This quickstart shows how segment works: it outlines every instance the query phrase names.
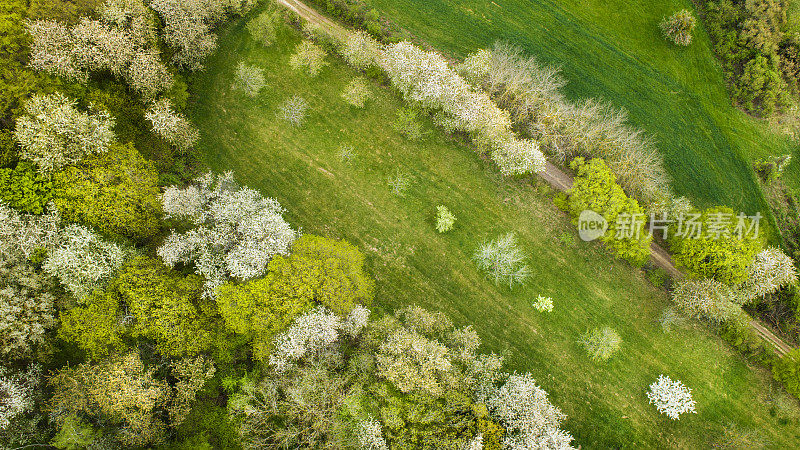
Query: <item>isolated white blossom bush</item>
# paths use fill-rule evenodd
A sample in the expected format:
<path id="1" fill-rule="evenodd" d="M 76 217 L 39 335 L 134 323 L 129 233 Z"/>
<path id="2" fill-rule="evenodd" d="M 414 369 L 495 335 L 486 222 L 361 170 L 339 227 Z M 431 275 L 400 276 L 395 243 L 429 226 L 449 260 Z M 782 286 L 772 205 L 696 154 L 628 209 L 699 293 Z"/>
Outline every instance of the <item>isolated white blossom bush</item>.
<path id="1" fill-rule="evenodd" d="M 283 209 L 276 200 L 263 197 L 259 192 L 247 187 L 240 187 L 235 181 L 231 172 L 220 175 L 209 172 L 184 189 L 173 186 L 167 188 L 162 198 L 163 207 L 167 218 L 186 219 L 194 226 L 190 230 L 180 233 L 173 231 L 156 252 L 168 266 L 173 266 L 179 262 L 194 263 L 196 271 L 206 278 L 206 295 L 213 297 L 215 288 L 231 277 L 241 280 L 245 280 L 263 275 L 270 260 L 277 254 L 287 255 L 297 234 L 282 217 Z"/>
<path id="2" fill-rule="evenodd" d="M 0 366 L 0 430 L 7 428 L 10 424 L 11 420 L 20 415 L 33 409 L 34 405 L 34 396 L 39 384 L 41 372 L 40 366 L 34 365 L 30 365 L 27 370 L 16 375 L 10 375 L 5 367 Z"/>
<path id="3" fill-rule="evenodd" d="M 184 152 L 195 144 L 199 138 L 199 133 L 187 118 L 180 114 L 174 111 L 171 100 L 166 98 L 153 103 L 149 109 L 145 112 L 145 118 L 151 123 L 154 132 Z"/>
<path id="4" fill-rule="evenodd" d="M 83 299 L 96 289 L 102 287 L 122 265 L 126 254 L 119 245 L 105 241 L 90 230 L 82 226 L 73 224 L 63 229 L 59 235 L 56 246 L 49 254 L 43 266 L 44 271 L 48 274 L 57 278 L 65 288 L 79 300 Z"/>
<path id="5" fill-rule="evenodd" d="M 305 99 L 297 95 L 293 96 L 286 100 L 278 107 L 277 116 L 282 119 L 285 120 L 295 127 L 302 125 L 308 110 L 308 104 Z"/>
<path id="6" fill-rule="evenodd" d="M 745 281 L 740 287 L 743 299 L 748 301 L 776 291 L 782 287 L 797 282 L 797 272 L 793 260 L 779 249 L 774 247 L 769 247 L 756 255 L 753 260 L 748 269 L 748 275 Z"/>
<path id="7" fill-rule="evenodd" d="M 301 71 L 312 77 L 316 77 L 328 63 L 325 59 L 326 54 L 324 50 L 310 41 L 304 40 L 297 46 L 294 54 L 290 57 L 289 64 L 294 70 Z"/>
<path id="8" fill-rule="evenodd" d="M 573 439 L 571 435 L 559 428 L 561 423 L 566 417 L 558 408 L 550 403 L 546 392 L 537 385 L 531 375 L 527 373 L 522 375 L 510 375 L 502 386 L 498 389 L 487 399 L 486 404 L 492 414 L 506 429 L 506 433 L 503 439 L 504 448 L 557 449 L 568 449 L 572 448 L 570 444 Z"/>
<path id="9" fill-rule="evenodd" d="M 660 414 L 665 414 L 670 418 L 677 421 L 682 413 L 696 413 L 695 406 L 696 402 L 692 398 L 690 389 L 683 385 L 681 381 L 677 380 L 673 381 L 668 377 L 662 374 L 657 381 L 651 384 L 647 394 L 650 404 L 655 405 Z"/>
<path id="10" fill-rule="evenodd" d="M 516 284 L 524 284 L 530 276 L 529 266 L 525 263 L 526 257 L 517 244 L 515 235 L 511 232 L 494 240 L 480 244 L 473 257 L 480 268 L 486 271 L 496 284 L 508 284 L 510 289 Z"/>
<path id="11" fill-rule="evenodd" d="M 274 340 L 274 349 L 269 358 L 270 365 L 278 372 L 284 372 L 300 359 L 316 355 L 330 348 L 340 337 L 343 333 L 355 337 L 367 325 L 370 311 L 359 304 L 343 319 L 326 308 L 321 306 L 295 319 L 292 325 L 284 332 L 276 336 Z"/>
<path id="12" fill-rule="evenodd" d="M 255 66 L 248 65 L 243 62 L 240 62 L 236 69 L 234 81 L 232 87 L 236 90 L 242 92 L 251 97 L 256 97 L 266 84 L 262 69 Z"/>
<path id="13" fill-rule="evenodd" d="M 61 93 L 46 95 L 36 94 L 27 101 L 24 108 L 26 112 L 17 119 L 14 135 L 22 150 L 21 156 L 36 163 L 39 169 L 44 172 L 50 172 L 68 164 L 73 164 L 87 156 L 107 152 L 111 143 L 116 139 L 113 131 L 114 121 L 106 111 L 102 110 L 91 113 L 85 113 L 77 109 L 74 102 Z"/>

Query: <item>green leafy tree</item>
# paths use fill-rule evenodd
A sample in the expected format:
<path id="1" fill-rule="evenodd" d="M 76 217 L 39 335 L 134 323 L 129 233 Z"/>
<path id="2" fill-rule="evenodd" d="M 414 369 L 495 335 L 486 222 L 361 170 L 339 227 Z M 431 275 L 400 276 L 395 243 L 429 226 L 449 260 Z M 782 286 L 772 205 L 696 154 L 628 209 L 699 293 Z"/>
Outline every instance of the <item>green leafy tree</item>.
<path id="1" fill-rule="evenodd" d="M 772 369 L 775 379 L 783 383 L 789 393 L 800 398 L 800 349 L 796 349 L 779 359 L 772 365 Z"/>
<path id="2" fill-rule="evenodd" d="M 42 214 L 45 207 L 52 197 L 52 183 L 48 178 L 37 172 L 31 163 L 22 161 L 13 169 L 8 168 L 0 169 L 0 200 L 13 208 L 25 212 L 36 214 Z"/>
<path id="3" fill-rule="evenodd" d="M 53 175 L 54 193 L 54 201 L 65 219 L 89 224 L 101 231 L 112 236 L 123 236 L 138 240 L 143 240 L 155 234 L 159 228 L 159 219 L 161 215 L 161 202 L 159 196 L 158 175 L 151 162 L 144 159 L 132 145 L 115 143 L 108 153 L 88 158 L 76 165 L 67 167 Z"/>
<path id="4" fill-rule="evenodd" d="M 617 256 L 634 264 L 641 265 L 649 257 L 652 238 L 645 230 L 644 211 L 635 199 L 628 197 L 616 181 L 616 177 L 603 160 L 599 159 L 586 160 L 581 157 L 573 159 L 570 167 L 577 172 L 573 187 L 569 192 L 568 208 L 575 224 L 583 211 L 590 210 L 602 216 L 608 223 L 608 229 L 601 239 Z"/>
<path id="5" fill-rule="evenodd" d="M 115 291 L 94 291 L 83 305 L 76 306 L 60 314 L 61 326 L 58 330 L 59 337 L 69 342 L 74 342 L 88 354 L 90 358 L 97 360 L 120 352 L 127 346 L 123 338 L 126 329 L 123 313 L 120 308 L 119 298 Z"/>
<path id="6" fill-rule="evenodd" d="M 763 243 L 746 232 L 756 225 L 747 218 L 738 218 L 730 208 L 717 207 L 687 215 L 678 225 L 683 228 L 670 235 L 669 242 L 676 263 L 686 268 L 692 276 L 699 278 L 710 278 L 729 285 L 742 283 L 748 276 L 748 268 L 754 257 L 761 250 Z"/>

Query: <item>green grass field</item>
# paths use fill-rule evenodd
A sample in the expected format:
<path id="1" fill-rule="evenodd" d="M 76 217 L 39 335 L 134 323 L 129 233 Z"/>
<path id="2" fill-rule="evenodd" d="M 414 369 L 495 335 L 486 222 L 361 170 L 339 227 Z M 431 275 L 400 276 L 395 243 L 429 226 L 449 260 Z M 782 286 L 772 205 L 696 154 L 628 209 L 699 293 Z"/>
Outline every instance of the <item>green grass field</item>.
<path id="1" fill-rule="evenodd" d="M 506 352 L 511 370 L 530 371 L 569 417 L 564 425 L 584 448 L 623 446 L 700 448 L 717 440 L 727 422 L 756 431 L 777 446 L 788 448 L 800 446 L 798 420 L 771 414 L 763 395 L 773 383 L 765 370 L 751 367 L 721 340 L 696 323 L 671 334 L 663 333 L 657 320 L 668 302 L 663 292 L 646 283 L 641 273 L 609 257 L 602 248 L 579 241 L 566 217 L 553 206 L 546 187 L 527 181 L 507 181 L 469 148 L 442 135 L 426 123 L 427 135 L 419 142 L 406 141 L 390 125 L 401 103 L 390 91 L 374 86 L 377 97 L 362 111 L 343 103 L 339 93 L 355 74 L 335 58 L 317 79 L 310 79 L 288 68 L 289 55 L 300 39 L 296 33 L 284 29 L 277 44 L 265 49 L 252 42 L 240 22 L 223 30 L 218 51 L 208 61 L 208 69 L 192 81 L 190 115 L 201 131 L 200 157 L 216 171 L 234 170 L 239 181 L 281 201 L 291 224 L 306 232 L 346 239 L 366 253 L 370 272 L 377 280 L 376 310 L 390 310 L 410 303 L 447 313 L 458 325 L 472 324 L 483 338 L 485 351 Z M 478 271 L 470 256 L 481 241 L 514 231 L 528 256 L 534 276 L 524 289 L 497 288 Z M 676 422 L 658 414 L 644 396 L 648 385 L 662 373 L 678 378 L 694 389 L 698 413 Z M 575 340 L 590 327 L 607 325 L 616 328 L 624 339 L 622 353 L 605 364 L 592 364 Z M 234 71 L 239 60 L 264 68 L 268 85 L 255 100 L 231 90 Z M 275 116 L 280 102 L 293 95 L 303 96 L 311 106 L 306 125 L 294 129 Z M 441 235 L 434 230 L 433 218 L 436 205 L 444 204 L 458 217 L 454 231 Z M 404 198 L 392 194 L 386 179 L 398 171 L 414 178 Z M 537 313 L 530 304 L 538 294 L 554 297 L 555 309 L 552 313 Z M 352 145 L 355 154 L 349 163 L 338 156 L 341 145 Z"/>
<path id="2" fill-rule="evenodd" d="M 764 123 L 753 119 L 732 106 L 723 79 L 721 68 L 714 55 L 709 38 L 700 21 L 694 33 L 694 42 L 687 48 L 679 48 L 666 42 L 661 36 L 658 24 L 662 17 L 682 8 L 694 9 L 689 0 L 657 2 L 638 0 L 535 0 L 367 0 L 371 4 L 420 39 L 453 56 L 460 58 L 477 49 L 488 47 L 497 39 L 513 43 L 547 63 L 560 66 L 568 83 L 564 90 L 572 100 L 593 97 L 602 98 L 629 111 L 631 123 L 652 135 L 663 155 L 676 192 L 691 198 L 700 206 L 722 204 L 752 212 L 767 209 L 750 167 L 750 160 L 766 156 L 795 152 L 795 160 L 785 177 L 795 188 L 800 187 L 800 152 L 784 138 L 771 132 Z"/>

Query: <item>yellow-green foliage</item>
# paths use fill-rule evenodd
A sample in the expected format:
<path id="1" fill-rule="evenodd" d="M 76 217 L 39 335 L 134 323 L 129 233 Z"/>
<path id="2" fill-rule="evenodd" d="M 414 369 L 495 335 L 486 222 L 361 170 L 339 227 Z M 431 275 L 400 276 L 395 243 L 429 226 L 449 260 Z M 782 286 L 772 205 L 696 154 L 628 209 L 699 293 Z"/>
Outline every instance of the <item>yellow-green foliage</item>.
<path id="1" fill-rule="evenodd" d="M 158 184 L 158 176 L 151 162 L 145 160 L 131 144 L 122 144 L 114 143 L 108 153 L 87 158 L 74 166 L 69 166 L 53 175 L 55 203 L 65 219 L 88 224 L 109 235 L 130 237 L 139 240 L 152 236 L 158 229 L 158 222 L 161 212 Z"/>
<path id="2" fill-rule="evenodd" d="M 52 183 L 44 176 L 36 171 L 33 165 L 28 162 L 20 162 L 15 169 L 6 168 L 0 170 L 0 200 L 15 209 L 35 214 L 42 214 L 46 205 L 52 197 Z"/>
<path id="3" fill-rule="evenodd" d="M 64 339 L 75 342 L 93 358 L 98 359 L 119 351 L 124 345 L 124 336 L 141 337 L 153 340 L 159 353 L 172 356 L 192 355 L 211 347 L 214 325 L 212 317 L 215 313 L 212 302 L 202 299 L 203 281 L 201 277 L 194 275 L 183 277 L 167 268 L 159 261 L 148 257 L 141 256 L 132 259 L 109 285 L 105 292 L 95 292 L 84 305 L 77 306 L 61 314 L 62 327 L 59 332 Z M 126 304 L 129 317 L 124 317 L 120 305 Z"/>
<path id="4" fill-rule="evenodd" d="M 170 270 L 158 260 L 143 256 L 132 259 L 113 282 L 113 286 L 122 301 L 128 305 L 129 311 L 135 318 L 132 328 L 132 335 L 153 339 L 160 353 L 173 356 L 192 355 L 209 348 L 212 341 L 213 321 L 210 317 L 214 314 L 213 301 L 201 299 L 204 284 L 202 277 L 195 275 L 184 277 Z"/>
<path id="5" fill-rule="evenodd" d="M 702 211 L 696 219 L 702 226 L 700 237 L 680 236 L 671 232 L 669 242 L 675 262 L 689 271 L 690 275 L 700 278 L 710 278 L 729 285 L 741 283 L 748 275 L 747 268 L 763 245 L 761 241 L 746 233 L 752 224 L 748 218 L 743 220 L 742 240 L 738 236 L 736 230 L 739 220 L 732 209 L 724 207 L 717 207 Z M 709 229 L 718 229 L 719 233 L 710 234 Z M 722 217 L 727 217 L 727 221 L 723 221 Z"/>
<path id="6" fill-rule="evenodd" d="M 629 198 L 616 182 L 616 178 L 614 174 L 601 159 L 594 159 L 587 161 L 580 157 L 573 160 L 570 167 L 577 172 L 573 188 L 569 191 L 568 207 L 574 222 L 583 210 L 591 210 L 603 216 L 608 222 L 608 229 L 601 239 L 617 256 L 635 264 L 642 264 L 649 255 L 652 238 L 646 230 L 644 224 L 645 218 L 644 211 L 635 199 Z M 617 238 L 619 230 L 617 221 L 621 214 L 625 214 L 629 218 L 636 217 L 643 222 L 636 226 L 632 238 Z"/>
<path id="7" fill-rule="evenodd" d="M 772 367 L 773 374 L 775 378 L 783 383 L 789 393 L 800 398 L 800 349 L 796 349 L 776 361 Z"/>
<path id="8" fill-rule="evenodd" d="M 60 314 L 61 326 L 58 331 L 60 337 L 64 340 L 77 343 L 93 359 L 101 359 L 111 354 L 119 352 L 125 345 L 122 339 L 124 328 L 120 323 L 119 297 L 113 292 L 95 290 L 88 298 L 86 306 L 77 306 Z"/>

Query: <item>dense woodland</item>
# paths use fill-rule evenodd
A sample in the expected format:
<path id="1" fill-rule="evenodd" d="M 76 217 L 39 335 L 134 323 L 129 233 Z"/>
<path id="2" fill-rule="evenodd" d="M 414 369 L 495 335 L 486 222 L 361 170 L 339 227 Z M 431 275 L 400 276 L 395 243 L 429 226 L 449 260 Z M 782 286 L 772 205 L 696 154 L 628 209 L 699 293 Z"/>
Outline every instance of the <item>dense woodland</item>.
<path id="1" fill-rule="evenodd" d="M 457 64 L 415 42 L 375 10 L 358 3 L 327 2 L 327 11 L 362 30 L 335 36 L 272 4 L 246 0 L 11 1 L 1 4 L 0 187 L 0 446 L 74 448 L 571 448 L 578 445 L 564 424 L 567 417 L 532 376 L 506 367 L 505 355 L 482 351 L 479 333 L 439 312 L 408 305 L 391 312 L 373 312 L 377 274 L 368 270 L 364 250 L 347 242 L 305 232 L 283 218 L 293 205 L 281 203 L 237 181 L 237 173 L 207 171 L 193 150 L 203 133 L 186 117 L 191 82 L 217 47 L 217 30 L 232 22 L 243 23 L 249 38 L 263 46 L 273 45 L 279 32 L 292 25 L 303 37 L 288 62 L 293 70 L 315 78 L 337 57 L 359 72 L 340 95 L 354 109 L 369 103 L 373 89 L 386 89 L 405 102 L 391 126 L 408 141 L 423 139 L 426 123 L 477 151 L 510 183 L 540 173 L 547 158 L 575 174 L 573 189 L 554 200 L 576 224 L 583 209 L 598 211 L 613 225 L 602 245 L 633 269 L 646 265 L 652 240 L 641 221 L 628 239 L 614 239 L 623 217 L 653 214 L 675 217 L 691 216 L 723 238 L 672 236 L 664 242 L 688 278 L 670 287 L 674 308 L 661 319 L 665 330 L 687 317 L 697 319 L 772 372 L 790 394 L 800 396 L 800 349 L 780 359 L 752 333 L 749 314 L 781 310 L 781 321 L 794 328 L 797 318 L 797 204 L 793 197 L 785 197 L 786 216 L 780 216 L 785 242 L 736 238 L 741 227 L 752 229 L 752 221 L 723 206 L 701 209 L 671 192 L 660 154 L 644 132 L 627 123 L 626 112 L 600 100 L 571 101 L 560 92 L 565 83 L 559 72 L 505 42 L 474 53 Z M 487 240 L 474 250 L 473 262 L 493 284 L 511 290 L 536 276 L 513 232 Z M 744 87 L 736 95 L 745 107 L 767 113 L 789 105 L 781 94 L 793 95 L 790 38 L 770 37 L 774 76 L 781 89 Z M 640 389 L 656 414 L 675 421 L 697 411 L 690 387 L 663 374 Z M 597 327 L 575 337 L 591 365 L 614 358 L 626 337 L 609 327 Z M 266 86 L 261 68 L 241 62 L 236 68 L 231 91 L 254 99 Z M 294 95 L 281 104 L 274 119 L 299 128 L 307 118 L 309 101 Z M 762 58 L 720 52 L 729 73 L 754 74 Z M 432 226 L 442 235 L 459 224 L 459 212 L 438 204 Z M 387 179 L 388 190 L 403 198 L 414 176 L 398 171 Z M 708 3 L 710 21 L 729 23 L 734 5 Z M 782 161 L 764 162 L 765 186 L 779 184 Z M 544 315 L 553 310 L 553 299 L 539 295 L 533 306 Z M 645 268 L 656 285 L 668 284 L 656 267 Z M 720 46 L 725 24 L 711 32 Z M 353 149 L 341 148 L 342 161 L 353 157 Z"/>

